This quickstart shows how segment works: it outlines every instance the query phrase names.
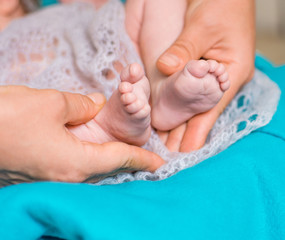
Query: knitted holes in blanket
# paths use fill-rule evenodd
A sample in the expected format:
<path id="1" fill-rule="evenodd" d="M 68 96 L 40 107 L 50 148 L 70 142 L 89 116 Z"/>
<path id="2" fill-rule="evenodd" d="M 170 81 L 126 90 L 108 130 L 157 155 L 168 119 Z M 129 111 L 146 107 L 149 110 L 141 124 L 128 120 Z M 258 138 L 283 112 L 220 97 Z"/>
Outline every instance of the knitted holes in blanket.
<path id="1" fill-rule="evenodd" d="M 78 3 L 54 6 L 34 13 L 13 22 L 0 35 L 0 85 L 25 85 L 39 89 L 50 88 L 66 91 L 86 94 L 99 91 L 105 94 L 109 98 L 120 82 L 119 71 L 129 63 L 137 62 L 141 64 L 141 61 L 125 30 L 124 23 L 124 7 L 118 0 L 112 0 L 97 11 L 90 5 L 86 3 Z M 113 184 L 136 180 L 159 180 L 167 178 L 181 170 L 192 166 L 220 152 L 250 132 L 268 123 L 276 110 L 280 94 L 279 88 L 261 72 L 256 71 L 253 80 L 243 87 L 217 121 L 210 134 L 204 147 L 197 151 L 190 153 L 172 153 L 168 151 L 154 131 L 144 148 L 145 148 L 158 154 L 168 162 L 154 173 L 144 172 L 138 172 L 133 174 L 125 173 L 103 180 L 97 184 Z"/>

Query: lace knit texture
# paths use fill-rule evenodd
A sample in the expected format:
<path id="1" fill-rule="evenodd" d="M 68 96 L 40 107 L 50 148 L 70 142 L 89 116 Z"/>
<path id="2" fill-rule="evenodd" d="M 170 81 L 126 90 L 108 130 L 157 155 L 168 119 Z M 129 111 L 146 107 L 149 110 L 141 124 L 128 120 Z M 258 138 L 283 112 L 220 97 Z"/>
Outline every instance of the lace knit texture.
<path id="1" fill-rule="evenodd" d="M 104 93 L 109 98 L 114 90 L 118 87 L 119 79 L 119 74 L 116 70 L 116 65 L 125 66 L 130 63 L 137 62 L 142 63 L 124 29 L 124 7 L 118 0 L 111 0 L 97 12 L 92 6 L 86 3 L 77 3 L 69 5 L 59 5 L 31 14 L 24 18 L 13 21 L 7 29 L 0 34 L 0 85 L 25 85 L 35 88 L 43 89 L 50 88 L 77 93 L 86 94 L 99 91 Z M 98 184 L 113 184 L 136 180 L 160 180 L 171 176 L 181 170 L 192 166 L 220 152 L 238 140 L 252 131 L 267 124 L 271 119 L 276 110 L 280 94 L 279 87 L 260 72 L 256 71 L 253 80 L 242 88 L 218 120 L 211 132 L 204 147 L 197 151 L 190 153 L 170 153 L 159 139 L 157 135 L 153 130 L 148 143 L 143 147 L 158 154 L 168 162 L 154 173 L 144 172 L 138 172 L 134 174 L 125 173 L 103 180 Z"/>

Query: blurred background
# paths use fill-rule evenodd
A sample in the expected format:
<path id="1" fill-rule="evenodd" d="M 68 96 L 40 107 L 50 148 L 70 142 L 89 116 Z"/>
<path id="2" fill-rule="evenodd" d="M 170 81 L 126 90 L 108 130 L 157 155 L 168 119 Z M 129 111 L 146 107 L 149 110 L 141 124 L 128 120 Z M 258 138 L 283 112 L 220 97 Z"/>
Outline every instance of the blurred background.
<path id="1" fill-rule="evenodd" d="M 259 52 L 267 57 L 277 65 L 285 64 L 285 0 L 256 0 L 257 34 L 257 49 Z"/>

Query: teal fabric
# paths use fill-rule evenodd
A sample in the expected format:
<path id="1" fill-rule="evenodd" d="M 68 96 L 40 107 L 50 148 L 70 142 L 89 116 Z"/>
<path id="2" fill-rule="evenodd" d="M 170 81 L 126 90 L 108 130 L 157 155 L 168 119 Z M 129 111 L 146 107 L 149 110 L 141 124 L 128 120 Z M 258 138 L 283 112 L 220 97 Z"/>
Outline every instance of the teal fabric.
<path id="1" fill-rule="evenodd" d="M 40 3 L 42 7 L 45 7 L 51 5 L 56 4 L 60 1 L 58 0 L 41 0 Z M 121 0 L 121 2 L 125 3 L 127 1 L 125 0 Z"/>
<path id="2" fill-rule="evenodd" d="M 51 5 L 56 4 L 60 1 L 58 0 L 41 0 L 40 3 L 42 7 L 45 7 Z"/>
<path id="3" fill-rule="evenodd" d="M 139 181 L 109 186 L 95 186 L 86 184 L 44 183 L 23 184 L 7 187 L 0 190 L 0 239 L 11 240 L 33 240 L 45 235 L 53 236 L 71 240 L 82 239 L 92 240 L 99 239 L 113 240 L 118 239 L 165 239 L 192 239 L 206 240 L 213 239 L 250 240 L 255 239 L 262 240 L 285 239 L 285 130 L 284 126 L 285 108 L 285 97 L 282 93 L 278 110 L 270 124 L 242 139 L 221 153 L 191 168 L 187 169 L 164 181 L 152 182 Z M 279 85 L 281 89 L 285 91 L 285 66 L 275 67 L 269 62 L 261 57 L 256 57 L 256 66 L 264 72 Z"/>
<path id="4" fill-rule="evenodd" d="M 256 131 L 258 132 L 268 134 L 282 139 L 285 140 L 285 126 L 284 122 L 285 118 L 285 98 L 284 94 L 285 88 L 285 65 L 277 67 L 273 66 L 270 62 L 261 56 L 257 56 L 256 59 L 256 64 L 257 68 L 258 68 L 265 73 L 273 80 L 278 84 L 282 92 L 281 94 L 281 98 L 279 103 L 278 110 L 273 117 L 272 121 L 266 126 Z M 285 148 L 284 150 L 280 152 L 283 153 L 284 159 L 285 161 Z"/>

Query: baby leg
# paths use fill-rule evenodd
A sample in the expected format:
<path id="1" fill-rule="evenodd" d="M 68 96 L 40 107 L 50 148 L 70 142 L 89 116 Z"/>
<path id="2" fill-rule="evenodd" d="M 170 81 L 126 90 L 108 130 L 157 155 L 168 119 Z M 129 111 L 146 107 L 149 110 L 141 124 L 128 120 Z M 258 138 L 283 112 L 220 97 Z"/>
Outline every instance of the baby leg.
<path id="1" fill-rule="evenodd" d="M 187 3 L 186 0 L 145 0 L 143 8 L 144 14 L 136 14 L 144 18 L 135 22 L 141 23 L 139 32 L 131 35 L 132 39 L 140 43 L 139 47 L 141 56 L 145 65 L 147 75 L 150 80 L 151 88 L 152 120 L 152 125 L 159 130 L 169 130 L 186 121 L 196 114 L 207 111 L 217 104 L 224 92 L 229 86 L 228 77 L 224 67 L 213 61 L 207 62 L 203 60 L 199 61 L 190 61 L 183 70 L 169 77 L 163 76 L 157 69 L 156 62 L 159 57 L 176 39 L 182 31 L 184 23 L 184 17 Z M 134 4 L 142 1 L 130 1 L 129 5 Z M 127 24 L 127 30 L 133 26 Z M 128 11 L 127 13 L 127 21 L 128 19 Z"/>
<path id="2" fill-rule="evenodd" d="M 102 143 L 112 141 L 121 141 L 140 146 L 144 144 L 149 138 L 151 129 L 150 124 L 150 107 L 148 103 L 150 92 L 148 79 L 145 76 L 142 67 L 138 64 L 132 64 L 125 68 L 121 73 L 121 82 L 118 89 L 113 94 L 110 99 L 94 119 L 85 124 L 79 126 L 71 127 L 68 129 L 81 140 L 98 143 Z"/>

